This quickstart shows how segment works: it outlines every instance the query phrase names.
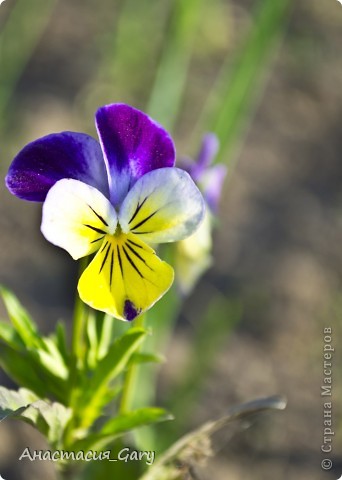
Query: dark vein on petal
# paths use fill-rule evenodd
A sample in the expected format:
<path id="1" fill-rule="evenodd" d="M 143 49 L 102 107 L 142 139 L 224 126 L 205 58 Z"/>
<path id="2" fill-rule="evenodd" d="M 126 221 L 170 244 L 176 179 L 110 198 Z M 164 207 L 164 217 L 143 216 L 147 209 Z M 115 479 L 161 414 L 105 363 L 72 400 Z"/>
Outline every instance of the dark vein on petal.
<path id="1" fill-rule="evenodd" d="M 104 250 L 108 244 L 108 241 L 106 241 L 102 248 L 101 247 L 100 253 L 104 251 Z"/>
<path id="2" fill-rule="evenodd" d="M 154 271 L 146 262 L 144 258 L 142 258 L 140 254 L 135 251 L 131 246 L 127 244 L 127 249 L 128 247 L 130 251 L 138 258 L 152 271 Z"/>
<path id="3" fill-rule="evenodd" d="M 129 239 L 127 239 L 127 243 L 128 242 L 132 244 L 141 249 L 145 250 L 143 246 L 138 244 L 133 241 Z"/>
<path id="4" fill-rule="evenodd" d="M 157 210 L 141 221 L 133 227 L 132 228 L 131 227 L 132 231 L 141 226 L 154 216 L 159 210 L 159 209 Z"/>
<path id="5" fill-rule="evenodd" d="M 119 247 L 117 244 L 117 251 L 119 263 L 122 277 L 123 277 L 123 270 L 121 256 Z"/>
<path id="6" fill-rule="evenodd" d="M 150 234 L 154 232 L 149 231 L 145 231 L 139 232 L 131 230 L 133 231 L 131 232 L 137 235 L 144 234 Z"/>
<path id="7" fill-rule="evenodd" d="M 113 271 L 114 265 L 114 250 L 112 250 L 111 252 L 111 256 L 110 273 L 110 288 L 112 284 Z"/>
<path id="8" fill-rule="evenodd" d="M 130 224 L 134 219 L 146 201 L 148 197 L 145 197 L 145 198 L 140 205 L 138 202 L 138 204 L 135 211 L 132 216 L 128 223 Z"/>
<path id="9" fill-rule="evenodd" d="M 104 235 L 90 242 L 91 243 L 95 243 L 103 239 L 104 237 Z"/>
<path id="10" fill-rule="evenodd" d="M 102 270 L 107 259 L 111 246 L 110 244 L 109 244 L 107 249 L 103 260 L 100 268 L 99 272 L 100 274 Z"/>
<path id="11" fill-rule="evenodd" d="M 108 227 L 109 226 L 108 224 L 101 215 L 99 215 L 89 204 L 88 206 L 93 212 L 97 217 L 104 225 Z"/>
<path id="12" fill-rule="evenodd" d="M 92 230 L 96 232 L 101 234 L 106 235 L 107 231 L 106 233 L 105 231 L 91 225 L 87 224 L 82 224 L 86 227 L 87 227 Z"/>
<path id="13" fill-rule="evenodd" d="M 123 245 L 123 250 L 127 259 L 134 269 L 139 275 L 141 278 L 145 278 L 144 277 L 135 264 L 129 255 L 124 246 Z"/>

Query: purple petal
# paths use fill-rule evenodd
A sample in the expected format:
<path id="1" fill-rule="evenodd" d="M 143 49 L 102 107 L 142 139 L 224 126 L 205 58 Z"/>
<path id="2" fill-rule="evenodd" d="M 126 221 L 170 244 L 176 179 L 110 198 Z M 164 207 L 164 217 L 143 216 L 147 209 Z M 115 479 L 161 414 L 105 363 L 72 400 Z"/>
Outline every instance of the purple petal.
<path id="1" fill-rule="evenodd" d="M 144 113 L 125 104 L 111 104 L 100 108 L 96 114 L 96 124 L 108 171 L 110 194 L 111 201 L 116 207 L 120 204 L 129 190 L 138 179 L 146 173 L 155 169 L 174 166 L 175 160 L 175 150 L 172 139 L 164 129 Z"/>
<path id="2" fill-rule="evenodd" d="M 27 145 L 13 160 L 6 177 L 6 184 L 11 193 L 22 199 L 40 202 L 44 201 L 49 189 L 59 180 L 66 178 L 76 179 L 96 188 L 108 197 L 108 181 L 102 153 L 99 143 L 93 138 L 83 133 L 63 132 L 43 137 Z"/>
<path id="3" fill-rule="evenodd" d="M 201 148 L 198 154 L 196 162 L 191 173 L 192 177 L 196 182 L 204 172 L 212 163 L 218 151 L 219 147 L 219 142 L 217 136 L 213 133 L 208 133 L 204 135 L 202 141 Z"/>
<path id="4" fill-rule="evenodd" d="M 227 173 L 227 167 L 221 164 L 217 164 L 206 171 L 201 179 L 201 190 L 206 201 L 210 209 L 216 214 L 218 208 L 218 204 L 220 199 L 224 180 Z"/>

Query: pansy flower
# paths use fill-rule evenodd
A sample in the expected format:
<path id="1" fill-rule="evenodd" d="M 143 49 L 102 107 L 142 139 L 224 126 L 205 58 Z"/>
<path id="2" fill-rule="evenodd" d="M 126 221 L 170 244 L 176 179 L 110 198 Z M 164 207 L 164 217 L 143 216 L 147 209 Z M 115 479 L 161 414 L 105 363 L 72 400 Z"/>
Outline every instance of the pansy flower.
<path id="1" fill-rule="evenodd" d="M 175 149 L 171 138 L 165 130 L 145 114 L 125 104 L 114 104 L 101 107 L 96 114 L 96 126 L 100 142 L 83 133 L 65 132 L 48 135 L 27 145 L 13 160 L 6 178 L 6 184 L 11 193 L 22 199 L 33 201 L 44 202 L 41 229 L 47 240 L 64 249 L 75 259 L 96 253 L 78 282 L 78 291 L 82 300 L 92 307 L 124 320 L 131 320 L 151 307 L 171 286 L 174 276 L 173 268 L 158 257 L 150 244 L 178 241 L 191 235 L 199 226 L 204 214 L 204 205 L 202 196 L 188 173 L 175 167 Z"/>
<path id="2" fill-rule="evenodd" d="M 203 138 L 200 150 L 195 160 L 188 158 L 180 158 L 179 165 L 188 172 L 203 194 L 207 208 L 204 219 L 200 226 L 195 233 L 182 241 L 177 243 L 176 247 L 175 264 L 177 276 L 177 283 L 182 294 L 186 295 L 190 293 L 198 280 L 211 265 L 212 261 L 211 251 L 212 247 L 212 239 L 213 219 L 217 212 L 222 190 L 224 180 L 227 173 L 227 167 L 222 164 L 218 164 L 212 165 L 219 148 L 219 142 L 215 134 L 211 133 L 207 133 Z"/>

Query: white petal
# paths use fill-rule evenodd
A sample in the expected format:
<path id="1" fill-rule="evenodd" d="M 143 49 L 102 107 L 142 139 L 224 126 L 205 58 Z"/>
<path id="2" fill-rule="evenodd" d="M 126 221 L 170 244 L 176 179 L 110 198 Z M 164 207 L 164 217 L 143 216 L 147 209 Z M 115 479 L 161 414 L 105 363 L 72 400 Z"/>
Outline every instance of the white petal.
<path id="1" fill-rule="evenodd" d="M 57 182 L 49 191 L 43 206 L 43 214 L 41 230 L 47 240 L 56 245 L 67 250 L 75 260 L 94 252 L 99 249 L 106 234 L 115 232 L 117 224 L 117 216 L 114 209 L 106 197 L 95 188 L 77 180 L 69 179 L 64 179 Z"/>
<path id="2" fill-rule="evenodd" d="M 203 218 L 204 212 L 204 203 L 201 194 L 189 175 L 183 170 L 174 167 L 157 169 L 146 174 L 137 181 L 124 200 L 119 212 L 119 223 L 124 233 L 131 232 L 139 237 L 143 241 L 155 243 L 171 242 L 180 240 L 189 236 L 197 229 Z"/>

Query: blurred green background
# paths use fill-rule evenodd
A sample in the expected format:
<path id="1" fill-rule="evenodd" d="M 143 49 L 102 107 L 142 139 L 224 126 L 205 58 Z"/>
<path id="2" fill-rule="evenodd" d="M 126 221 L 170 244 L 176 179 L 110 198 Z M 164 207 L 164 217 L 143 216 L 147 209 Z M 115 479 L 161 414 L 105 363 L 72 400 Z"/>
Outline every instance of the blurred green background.
<path id="1" fill-rule="evenodd" d="M 96 136 L 93 118 L 96 108 L 106 103 L 125 102 L 147 111 L 173 133 L 179 155 L 195 156 L 203 133 L 210 130 L 217 132 L 222 146 L 219 160 L 229 165 L 214 243 L 214 264 L 188 299 L 179 316 L 176 331 L 168 346 L 158 385 L 158 403 L 176 412 L 178 433 L 182 433 L 224 413 L 229 405 L 276 393 L 286 394 L 289 402 L 286 412 L 261 416 L 249 430 L 241 430 L 232 438 L 217 439 L 218 455 L 199 471 L 200 479 L 235 480 L 252 479 L 316 480 L 337 478 L 342 472 L 341 440 L 341 355 L 339 344 L 342 337 L 341 284 L 341 153 L 342 87 L 342 6 L 335 0 L 261 1 L 195 0 L 6 0 L 0 7 L 0 171 L 3 178 L 16 151 L 35 138 L 63 130 L 83 131 Z M 39 232 L 41 207 L 12 198 L 3 185 L 0 189 L 1 262 L 0 281 L 13 290 L 38 321 L 43 331 L 48 333 L 59 318 L 70 319 L 77 274 L 75 263 L 63 252 L 48 244 Z M 55 478 L 50 464 L 17 460 L 26 445 L 43 449 L 42 439 L 28 427 L 7 420 L 0 425 L 0 474 L 7 479 Z M 330 473 L 320 469 L 323 428 L 322 373 L 323 327 L 333 327 L 334 359 L 334 467 Z M 1 383 L 14 387 L 4 374 L 0 373 Z"/>

